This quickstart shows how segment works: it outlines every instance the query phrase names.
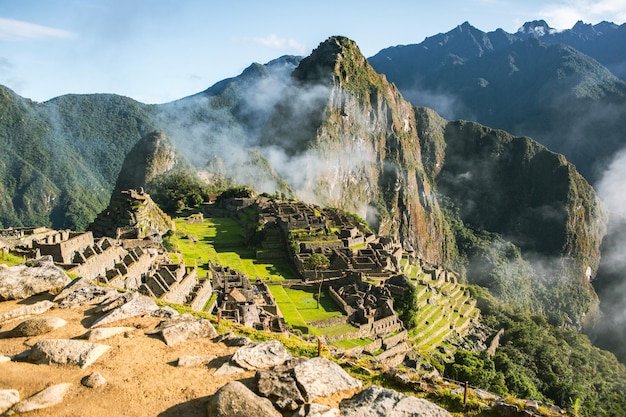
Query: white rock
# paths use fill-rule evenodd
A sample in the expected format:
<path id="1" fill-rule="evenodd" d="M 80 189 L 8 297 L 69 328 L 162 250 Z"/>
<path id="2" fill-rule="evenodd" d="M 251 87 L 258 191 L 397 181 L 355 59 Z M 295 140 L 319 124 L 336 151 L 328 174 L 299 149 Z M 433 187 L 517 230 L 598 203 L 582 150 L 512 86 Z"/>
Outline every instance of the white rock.
<path id="1" fill-rule="evenodd" d="M 9 332 L 8 337 L 29 337 L 41 335 L 50 332 L 66 325 L 66 321 L 60 318 L 54 317 L 47 317 L 43 318 L 35 318 L 23 321 Z"/>
<path id="2" fill-rule="evenodd" d="M 362 382 L 352 377 L 337 364 L 323 357 L 316 357 L 296 366 L 294 370 L 295 379 L 302 390 L 306 400 L 311 401 L 316 398 L 328 396 L 337 392 L 347 390 L 361 388 Z"/>
<path id="3" fill-rule="evenodd" d="M 283 344 L 275 340 L 244 346 L 240 348 L 233 354 L 232 361 L 237 365 L 245 369 L 251 370 L 268 369 L 274 366 L 282 364 L 288 360 L 292 359 L 291 355 L 286 349 Z"/>
<path id="4" fill-rule="evenodd" d="M 131 300 L 111 310 L 105 315 L 101 317 L 92 324 L 89 328 L 93 328 L 108 324 L 124 319 L 135 317 L 149 313 L 158 309 L 158 307 L 155 302 L 151 298 L 144 296 L 131 297 Z"/>
<path id="5" fill-rule="evenodd" d="M 59 404 L 63 401 L 65 395 L 72 384 L 68 383 L 64 383 L 51 386 L 39 392 L 25 400 L 18 403 L 11 408 L 7 413 L 9 415 L 17 413 L 23 413 L 31 411 L 50 407 Z"/>
<path id="6" fill-rule="evenodd" d="M 37 260 L 29 261 L 24 264 L 0 269 L 0 300 L 23 299 L 27 298 L 33 295 L 49 291 L 59 290 L 67 285 L 71 280 L 63 270 L 55 265 L 51 257 L 45 256 Z"/>
<path id="7" fill-rule="evenodd" d="M 30 305 L 25 305 L 11 310 L 1 315 L 0 316 L 0 322 L 10 319 L 32 315 L 37 315 L 45 313 L 53 307 L 54 303 L 48 300 L 44 300 Z"/>
<path id="8" fill-rule="evenodd" d="M 18 391 L 13 389 L 2 389 L 0 392 L 0 414 L 7 410 L 15 404 L 19 402 L 20 398 Z"/>

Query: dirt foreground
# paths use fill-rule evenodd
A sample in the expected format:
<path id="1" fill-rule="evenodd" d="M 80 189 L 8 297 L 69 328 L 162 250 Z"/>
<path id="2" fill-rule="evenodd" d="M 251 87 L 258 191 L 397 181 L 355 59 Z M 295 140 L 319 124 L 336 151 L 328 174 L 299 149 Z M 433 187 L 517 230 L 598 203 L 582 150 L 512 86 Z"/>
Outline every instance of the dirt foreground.
<path id="1" fill-rule="evenodd" d="M 14 389 L 19 391 L 21 401 L 49 386 L 62 383 L 71 383 L 72 387 L 65 396 L 63 403 L 50 408 L 28 412 L 29 416 L 105 417 L 118 416 L 207 417 L 206 404 L 209 397 L 230 380 L 237 379 L 249 385 L 254 376 L 253 371 L 233 376 L 216 377 L 212 374 L 237 348 L 214 342 L 207 338 L 190 341 L 169 347 L 158 337 L 145 335 L 146 331 L 155 327 L 161 319 L 150 317 L 139 317 L 114 323 L 108 327 L 128 326 L 136 329 L 98 342 L 112 347 L 95 362 L 84 369 L 67 365 L 42 365 L 13 361 L 0 363 L 0 389 Z M 67 325 L 41 336 L 33 337 L 6 338 L 8 331 L 27 318 L 22 317 L 0 323 L 0 355 L 12 356 L 26 351 L 40 339 L 72 339 L 83 335 L 96 317 L 89 315 L 94 306 L 76 309 L 61 309 L 56 307 L 37 317 L 57 317 L 68 321 Z M 177 367 L 178 357 L 187 356 L 213 355 L 218 357 L 208 364 L 194 367 Z M 10 301 L 0 302 L 0 315 L 22 305 L 53 298 L 49 294 L 20 301 Z M 81 379 L 97 370 L 108 381 L 102 387 L 90 388 L 81 385 Z"/>

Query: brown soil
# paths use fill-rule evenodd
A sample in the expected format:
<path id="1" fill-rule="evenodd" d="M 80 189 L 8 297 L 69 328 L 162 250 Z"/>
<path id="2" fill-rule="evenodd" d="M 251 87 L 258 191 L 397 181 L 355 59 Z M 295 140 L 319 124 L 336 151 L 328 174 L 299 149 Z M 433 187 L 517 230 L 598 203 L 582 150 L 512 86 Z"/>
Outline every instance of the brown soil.
<path id="1" fill-rule="evenodd" d="M 110 326 L 129 326 L 137 329 L 126 335 L 120 335 L 98 342 L 112 347 L 93 364 L 85 369 L 66 365 L 40 365 L 13 361 L 0 364 L 0 389 L 16 389 L 24 399 L 51 385 L 62 383 L 73 383 L 62 404 L 47 409 L 30 412 L 28 416 L 61 416 L 84 417 L 137 416 L 185 417 L 207 416 L 206 405 L 209 396 L 230 380 L 238 379 L 250 386 L 254 372 L 227 377 L 213 377 L 214 370 L 223 364 L 236 349 L 206 338 L 187 342 L 169 347 L 158 337 L 144 335 L 147 330 L 154 328 L 160 319 L 147 317 L 124 320 Z M 58 317 L 68 321 L 67 325 L 50 333 L 36 337 L 6 338 L 6 333 L 26 318 L 0 323 L 0 355 L 11 356 L 26 351 L 39 339 L 63 339 L 76 338 L 85 333 L 89 324 L 96 319 L 91 314 L 93 306 L 86 308 L 68 310 L 55 308 L 38 317 Z M 218 357 L 208 365 L 188 368 L 176 366 L 178 358 L 185 355 L 214 355 Z M 100 372 L 108 382 L 104 385 L 93 389 L 82 386 L 80 382 L 83 377 L 95 371 Z M 40 296 L 18 302 L 14 301 L 0 302 L 0 315 L 22 304 L 35 302 L 47 298 Z"/>

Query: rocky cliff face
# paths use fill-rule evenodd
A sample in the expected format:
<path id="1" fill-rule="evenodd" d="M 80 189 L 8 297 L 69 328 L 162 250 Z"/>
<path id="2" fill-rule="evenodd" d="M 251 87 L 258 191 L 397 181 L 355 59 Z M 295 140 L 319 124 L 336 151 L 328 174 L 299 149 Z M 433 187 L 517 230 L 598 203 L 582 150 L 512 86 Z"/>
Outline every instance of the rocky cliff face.
<path id="1" fill-rule="evenodd" d="M 360 52 L 356 44 L 347 38 L 333 37 L 323 43 L 308 57 L 303 60 L 293 74 L 293 82 L 277 105 L 260 138 L 261 147 L 279 147 L 291 158 L 301 160 L 304 179 L 300 184 L 291 184 L 301 194 L 313 194 L 318 203 L 329 206 L 338 206 L 357 213 L 366 218 L 379 234 L 388 234 L 401 239 L 405 246 L 413 248 L 424 258 L 433 263 L 440 263 L 445 260 L 444 243 L 451 237 L 423 167 L 413 109 L 402 97 L 396 88 L 374 71 Z"/>

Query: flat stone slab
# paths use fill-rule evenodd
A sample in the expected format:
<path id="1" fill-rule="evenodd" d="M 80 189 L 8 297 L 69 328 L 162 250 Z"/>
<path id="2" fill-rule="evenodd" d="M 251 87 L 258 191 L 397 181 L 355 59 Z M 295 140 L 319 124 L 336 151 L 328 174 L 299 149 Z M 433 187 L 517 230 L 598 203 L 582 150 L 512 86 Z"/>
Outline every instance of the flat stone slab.
<path id="1" fill-rule="evenodd" d="M 450 413 L 442 408 L 428 401 L 377 386 L 372 386 L 348 399 L 340 401 L 341 417 L 361 417 L 365 416 L 372 417 L 451 417 Z"/>
<path id="2" fill-rule="evenodd" d="M 95 321 L 89 328 L 92 328 L 116 322 L 116 321 L 139 316 L 150 313 L 153 311 L 158 310 L 158 307 L 154 301 L 150 297 L 135 295 L 137 296 L 130 297 L 130 300 L 112 309 L 106 314 Z"/>
<path id="3" fill-rule="evenodd" d="M 50 339 L 48 340 L 40 340 L 32 347 L 26 361 L 39 364 L 46 363 L 66 364 L 78 366 L 81 368 L 85 368 L 93 363 L 103 354 L 110 349 L 111 346 L 74 340 L 64 339 Z"/>
<path id="4" fill-rule="evenodd" d="M 295 378 L 302 390 L 305 398 L 309 402 L 319 397 L 324 397 L 338 392 L 347 390 L 358 389 L 362 387 L 361 381 L 352 377 L 337 364 L 323 357 L 316 357 L 297 365 L 294 369 Z"/>
<path id="5" fill-rule="evenodd" d="M 292 358 L 291 354 L 287 351 L 283 344 L 275 340 L 268 341 L 244 346 L 238 349 L 233 355 L 231 361 L 238 366 L 248 370 L 268 369 L 275 366 L 280 365 Z"/>
<path id="6" fill-rule="evenodd" d="M 132 332 L 136 330 L 135 328 L 131 327 L 104 327 L 92 329 L 86 332 L 82 337 L 82 338 L 92 342 L 102 340 L 121 334 L 128 332 Z"/>
<path id="7" fill-rule="evenodd" d="M 45 334 L 64 326 L 68 323 L 64 320 L 56 317 L 46 317 L 44 318 L 35 318 L 26 320 L 21 323 L 11 330 L 8 333 L 7 337 L 30 337 Z"/>
<path id="8" fill-rule="evenodd" d="M 14 389 L 2 389 L 0 392 L 0 414 L 1 414 L 20 401 L 20 396 L 18 391 Z"/>
<path id="9" fill-rule="evenodd" d="M 42 314 L 54 307 L 54 303 L 48 300 L 44 300 L 30 305 L 26 305 L 18 307 L 5 313 L 0 316 L 0 322 L 11 319 L 15 318 Z"/>
<path id="10" fill-rule="evenodd" d="M 0 265 L 0 300 L 13 300 L 24 299 L 36 294 L 51 291 L 59 290 L 66 286 L 71 280 L 62 269 L 55 265 L 51 256 L 45 256 L 36 260 L 28 261 L 24 264 L 9 267 L 5 265 Z"/>
<path id="11" fill-rule="evenodd" d="M 11 415 L 17 413 L 25 413 L 31 411 L 50 407 L 62 403 L 65 395 L 71 386 L 72 384 L 68 383 L 64 383 L 51 386 L 39 392 L 25 400 L 18 403 L 11 408 L 6 414 Z"/>

